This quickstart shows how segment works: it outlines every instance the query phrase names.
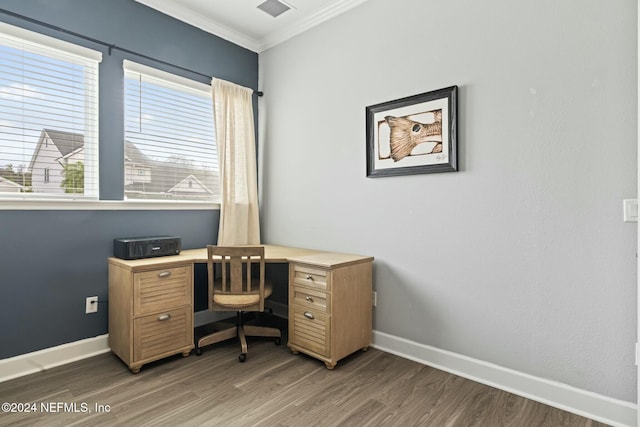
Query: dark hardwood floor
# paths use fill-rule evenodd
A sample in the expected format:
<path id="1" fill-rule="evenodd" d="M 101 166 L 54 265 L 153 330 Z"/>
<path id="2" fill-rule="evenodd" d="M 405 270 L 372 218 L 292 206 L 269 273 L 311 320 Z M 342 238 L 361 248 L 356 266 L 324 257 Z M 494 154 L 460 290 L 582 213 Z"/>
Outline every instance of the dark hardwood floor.
<path id="1" fill-rule="evenodd" d="M 292 355 L 287 348 L 285 338 L 279 347 L 267 339 L 249 338 L 249 351 L 246 363 L 238 363 L 239 345 L 234 340 L 204 348 L 202 356 L 172 357 L 143 366 L 139 374 L 133 375 L 120 360 L 110 353 L 101 355 L 0 384 L 0 403 L 32 404 L 30 413 L 0 413 L 0 426 L 345 426 L 572 426 L 605 426 L 597 422 L 374 349 L 357 353 L 339 362 L 334 371 L 328 370 L 323 363 L 304 355 Z"/>

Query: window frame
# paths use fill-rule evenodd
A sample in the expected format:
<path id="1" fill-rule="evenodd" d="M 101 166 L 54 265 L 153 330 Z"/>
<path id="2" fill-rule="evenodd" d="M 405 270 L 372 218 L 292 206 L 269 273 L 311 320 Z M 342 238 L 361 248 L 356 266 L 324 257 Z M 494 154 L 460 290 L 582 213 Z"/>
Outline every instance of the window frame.
<path id="1" fill-rule="evenodd" d="M 74 203 L 83 202 L 97 202 L 100 196 L 99 191 L 100 186 L 99 155 L 99 65 L 102 60 L 102 52 L 6 23 L 0 21 L 0 32 L 2 39 L 2 45 L 22 51 L 63 61 L 85 67 L 84 77 L 87 84 L 85 88 L 91 92 L 84 92 L 84 112 L 91 112 L 86 118 L 85 128 L 83 134 L 85 141 L 89 140 L 93 142 L 84 146 L 83 159 L 86 170 L 90 170 L 92 178 L 87 186 L 85 181 L 83 194 L 73 193 L 54 194 L 50 193 L 0 193 L 0 209 L 11 209 L 20 208 L 24 202 L 32 209 L 41 205 L 46 209 L 51 203 L 68 202 Z"/>
<path id="2" fill-rule="evenodd" d="M 126 86 L 127 72 L 136 73 L 161 82 L 163 86 L 165 84 L 178 88 L 182 88 L 187 92 L 194 92 L 200 95 L 207 95 L 211 101 L 211 113 L 213 119 L 213 100 L 211 97 L 211 85 L 204 83 L 156 68 L 126 59 L 124 59 L 122 64 L 123 72 L 123 82 Z M 124 172 L 123 181 L 123 202 L 128 204 L 133 203 L 154 203 L 161 206 L 186 203 L 192 206 L 199 206 L 203 208 L 219 208 L 221 196 L 219 191 L 209 200 L 189 200 L 181 199 L 177 200 L 167 199 L 126 199 L 126 166 L 123 159 Z M 126 112 L 126 88 L 124 91 L 123 108 L 125 112 L 123 123 L 125 130 L 125 135 L 123 135 L 123 144 L 126 140 L 126 129 L 127 125 Z M 217 141 L 213 142 L 216 152 L 214 161 L 218 162 L 217 153 L 218 148 Z M 216 163 L 218 175 L 216 178 L 220 183 L 219 168 L 219 163 Z M 215 139 L 215 118 L 211 131 Z"/>

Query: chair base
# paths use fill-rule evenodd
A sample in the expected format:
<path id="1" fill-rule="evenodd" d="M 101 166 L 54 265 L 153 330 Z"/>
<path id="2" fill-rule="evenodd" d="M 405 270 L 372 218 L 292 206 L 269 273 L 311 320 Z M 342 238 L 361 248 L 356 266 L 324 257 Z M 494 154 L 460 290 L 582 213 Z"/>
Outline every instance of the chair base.
<path id="1" fill-rule="evenodd" d="M 227 340 L 235 337 L 239 338 L 241 346 L 241 353 L 239 357 L 240 362 L 245 362 L 248 347 L 246 338 L 247 336 L 258 337 L 266 337 L 275 338 L 276 345 L 279 345 L 281 340 L 281 332 L 279 329 L 272 327 L 252 325 L 245 325 L 243 321 L 242 312 L 237 312 L 237 321 L 235 325 L 229 323 L 219 322 L 213 324 L 217 331 L 204 336 L 199 339 L 196 344 L 196 355 L 202 355 L 202 347 Z"/>

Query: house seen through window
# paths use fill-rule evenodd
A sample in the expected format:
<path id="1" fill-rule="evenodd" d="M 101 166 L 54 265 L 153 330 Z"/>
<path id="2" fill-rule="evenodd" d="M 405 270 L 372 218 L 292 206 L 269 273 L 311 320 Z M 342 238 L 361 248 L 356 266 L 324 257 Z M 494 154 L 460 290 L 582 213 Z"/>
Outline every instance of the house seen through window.
<path id="1" fill-rule="evenodd" d="M 0 197 L 98 199 L 97 133 L 98 101 L 98 64 L 101 59 L 101 53 L 96 51 L 0 22 Z"/>

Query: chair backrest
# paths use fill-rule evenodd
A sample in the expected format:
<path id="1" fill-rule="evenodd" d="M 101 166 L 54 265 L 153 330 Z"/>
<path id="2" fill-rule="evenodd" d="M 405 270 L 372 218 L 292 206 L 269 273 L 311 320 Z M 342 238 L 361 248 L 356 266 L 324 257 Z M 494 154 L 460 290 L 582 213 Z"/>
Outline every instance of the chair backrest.
<path id="1" fill-rule="evenodd" d="M 258 295 L 259 299 L 255 306 L 248 306 L 242 310 L 255 311 L 264 311 L 265 285 L 265 271 L 264 246 L 221 246 L 207 245 L 208 257 L 207 263 L 208 269 L 209 303 L 209 310 L 233 310 L 226 307 L 219 307 L 214 301 L 214 295 L 218 293 L 230 296 L 251 295 Z M 255 270 L 253 266 L 258 266 L 257 278 Z M 217 270 L 215 266 L 221 266 Z"/>

